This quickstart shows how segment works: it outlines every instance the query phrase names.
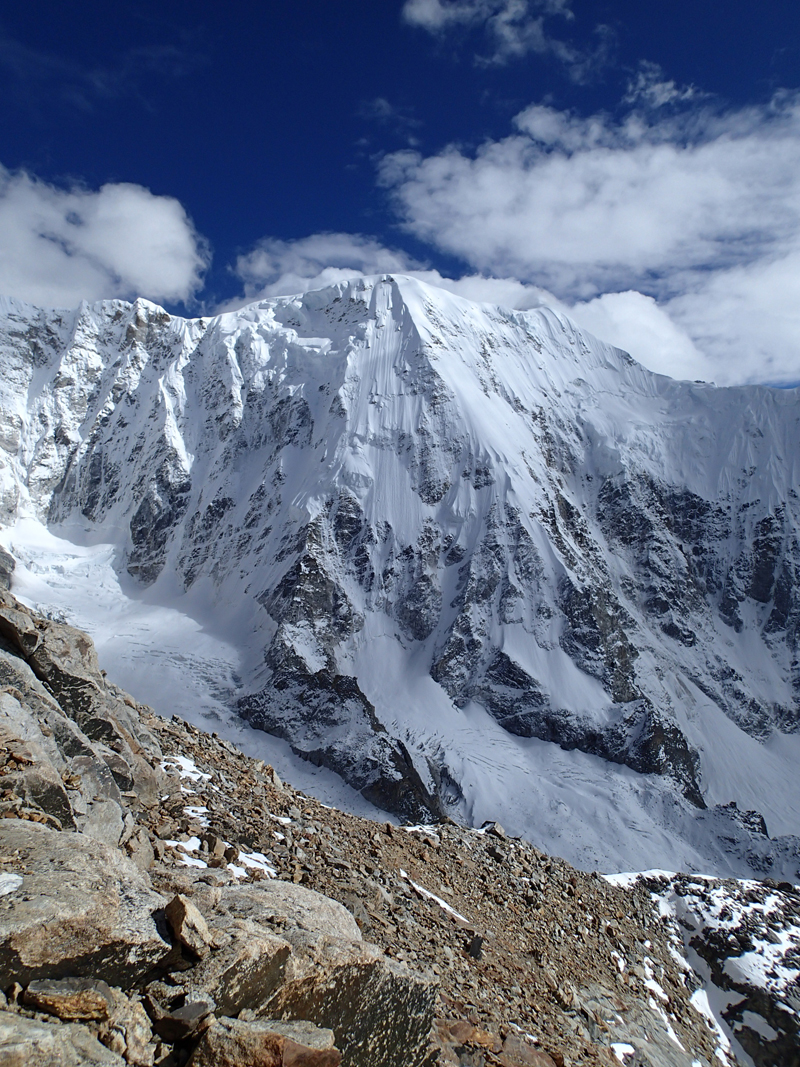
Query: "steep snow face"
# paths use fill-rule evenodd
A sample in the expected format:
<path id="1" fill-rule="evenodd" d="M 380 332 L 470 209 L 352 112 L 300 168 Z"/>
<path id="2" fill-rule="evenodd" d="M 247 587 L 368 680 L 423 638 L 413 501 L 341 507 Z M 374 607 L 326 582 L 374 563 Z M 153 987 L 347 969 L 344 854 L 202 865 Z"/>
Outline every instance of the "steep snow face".
<path id="1" fill-rule="evenodd" d="M 797 477 L 798 393 L 755 388 L 723 389 L 656 376 L 552 311 L 513 312 L 471 303 L 407 278 L 383 277 L 259 304 L 214 319 L 179 320 L 148 303 L 108 302 L 72 312 L 45 312 L 7 301 L 1 321 L 0 505 L 5 524 L 29 514 L 69 537 L 112 543 L 120 570 L 167 598 L 192 589 L 236 639 L 242 658 L 238 710 L 250 723 L 285 739 L 306 758 L 334 769 L 370 800 L 408 817 L 443 811 L 464 818 L 501 817 L 535 841 L 544 824 L 555 824 L 562 790 L 571 815 L 599 827 L 598 805 L 612 840 L 571 858 L 586 863 L 614 852 L 613 836 L 641 817 L 652 841 L 684 842 L 683 864 L 794 864 L 795 843 L 774 843 L 726 803 L 761 812 L 772 835 L 794 834 L 800 825 L 800 788 L 797 779 L 800 605 Z"/>

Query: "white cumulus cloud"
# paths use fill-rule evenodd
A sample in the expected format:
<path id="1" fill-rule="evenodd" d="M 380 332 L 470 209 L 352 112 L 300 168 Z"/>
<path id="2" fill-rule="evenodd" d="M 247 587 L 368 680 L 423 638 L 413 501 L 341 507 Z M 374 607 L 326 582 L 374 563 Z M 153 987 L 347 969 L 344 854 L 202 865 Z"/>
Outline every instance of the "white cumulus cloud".
<path id="1" fill-rule="evenodd" d="M 171 197 L 155 195 L 141 186 L 127 183 L 107 184 L 96 191 L 77 186 L 65 189 L 48 184 L 24 172 L 11 172 L 0 166 L 0 293 L 45 306 L 74 306 L 84 299 L 91 301 L 104 298 L 144 296 L 159 302 L 189 301 L 198 290 L 208 259 L 206 248 L 180 203 Z"/>
<path id="2" fill-rule="evenodd" d="M 244 285 L 243 297 L 226 306 L 232 308 L 246 302 L 274 296 L 297 294 L 321 288 L 347 278 L 386 273 L 407 273 L 418 264 L 404 252 L 390 249 L 375 239 L 364 235 L 335 232 L 325 232 L 294 240 L 264 238 L 251 251 L 237 259 L 235 271 Z"/>
<path id="3" fill-rule="evenodd" d="M 800 380 L 798 330 L 800 239 L 800 98 L 785 93 L 769 105 L 719 113 L 700 106 L 657 119 L 634 110 L 618 122 L 606 115 L 582 118 L 537 104 L 515 118 L 515 131 L 505 138 L 486 142 L 473 153 L 454 146 L 428 157 L 406 150 L 384 159 L 380 173 L 410 234 L 445 252 L 459 256 L 474 271 L 542 287 L 577 309 L 605 297 L 584 314 L 604 323 L 629 321 L 631 336 L 644 337 L 654 326 L 656 309 L 673 323 L 658 369 L 666 371 L 664 351 L 675 352 L 673 372 L 722 381 Z M 648 364 L 647 353 L 635 349 L 632 354 Z M 694 374 L 692 350 L 699 354 Z"/>
<path id="4" fill-rule="evenodd" d="M 564 310 L 576 323 L 596 336 L 628 352 L 650 369 L 679 379 L 710 380 L 715 376 L 714 363 L 697 346 L 686 331 L 675 322 L 664 308 L 660 307 L 654 299 L 637 291 L 604 294 L 588 302 L 564 306 Z"/>
<path id="5" fill-rule="evenodd" d="M 374 237 L 339 232 L 314 234 L 297 240 L 265 238 L 248 253 L 238 258 L 235 271 L 243 283 L 243 296 L 225 304 L 223 310 L 232 310 L 252 301 L 276 296 L 298 294 L 321 288 L 349 278 L 391 273 L 409 275 L 474 301 L 525 309 L 553 303 L 556 298 L 535 285 L 527 285 L 514 278 L 487 277 L 477 274 L 468 274 L 457 279 L 449 278 L 417 261 L 404 252 L 387 247 Z"/>

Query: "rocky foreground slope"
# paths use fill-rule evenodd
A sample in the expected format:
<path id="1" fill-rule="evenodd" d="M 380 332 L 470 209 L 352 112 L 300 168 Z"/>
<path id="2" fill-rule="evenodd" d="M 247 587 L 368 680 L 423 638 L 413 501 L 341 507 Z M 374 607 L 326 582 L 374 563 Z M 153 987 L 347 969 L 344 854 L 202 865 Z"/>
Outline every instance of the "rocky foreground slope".
<path id="1" fill-rule="evenodd" d="M 477 826 L 489 816 L 588 867 L 651 863 L 795 878 L 799 862 L 800 504 L 795 487 L 799 411 L 796 391 L 718 388 L 656 376 L 549 310 L 515 312 L 465 301 L 405 277 L 347 281 L 320 292 L 272 300 L 210 319 L 183 320 L 141 300 L 51 312 L 7 301 L 0 316 L 0 526 L 29 515 L 81 543 L 112 545 L 117 570 L 160 601 L 179 604 L 184 591 L 240 652 L 239 684 L 229 701 L 249 722 L 288 741 L 299 755 L 334 770 L 378 806 L 410 820 L 449 815 Z M 730 802 L 756 816 L 732 818 Z"/>
<path id="2" fill-rule="evenodd" d="M 0 1064 L 190 1066 L 409 1067 L 426 1064 L 521 1067 L 611 1064 L 683 1067 L 737 1062 L 726 1037 L 708 1021 L 702 980 L 686 961 L 684 939 L 706 968 L 707 989 L 754 1064 L 786 1067 L 799 1061 L 797 988 L 800 893 L 790 884 L 697 880 L 656 874 L 615 885 L 508 837 L 497 823 L 475 832 L 446 820 L 432 827 L 379 824 L 331 810 L 280 781 L 271 768 L 179 720 L 162 720 L 105 680 L 86 634 L 31 613 L 4 591 L 0 606 Z"/>

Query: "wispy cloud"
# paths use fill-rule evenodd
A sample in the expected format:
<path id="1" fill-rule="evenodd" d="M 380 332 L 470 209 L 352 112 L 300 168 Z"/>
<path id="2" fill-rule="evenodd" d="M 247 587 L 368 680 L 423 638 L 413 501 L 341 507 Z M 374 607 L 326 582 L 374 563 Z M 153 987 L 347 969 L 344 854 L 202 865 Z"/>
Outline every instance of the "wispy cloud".
<path id="1" fill-rule="evenodd" d="M 198 235 L 181 204 L 171 197 L 157 196 L 141 186 L 130 184 L 108 184 L 95 191 L 81 187 L 59 188 L 23 172 L 13 173 L 0 166 L 0 293 L 47 306 L 75 306 L 82 300 L 143 295 L 157 301 L 190 301 L 199 288 L 209 258 L 206 244 Z"/>
<path id="2" fill-rule="evenodd" d="M 381 96 L 362 102 L 359 112 L 360 117 L 388 129 L 412 147 L 419 143 L 415 133 L 423 126 L 422 121 L 414 116 L 410 108 L 391 103 L 387 98 Z"/>
<path id="3" fill-rule="evenodd" d="M 71 58 L 43 50 L 32 48 L 0 30 L 0 76 L 5 76 L 18 91 L 12 99 L 34 110 L 42 103 L 42 93 L 46 94 L 46 102 L 51 105 L 54 98 L 66 105 L 84 111 L 91 111 L 102 101 L 130 97 L 149 107 L 148 81 L 153 78 L 173 80 L 185 76 L 207 61 L 201 51 L 162 43 L 128 49 L 115 58 L 114 63 L 106 66 L 85 66 Z"/>
<path id="4" fill-rule="evenodd" d="M 667 78 L 659 65 L 649 61 L 642 61 L 635 77 L 630 80 L 622 103 L 635 104 L 652 108 L 661 108 L 671 105 L 684 104 L 690 101 L 696 101 L 708 95 L 699 91 L 693 86 L 680 86 L 674 80 Z"/>
<path id="5" fill-rule="evenodd" d="M 574 19 L 569 0 L 407 0 L 402 9 L 403 21 L 440 38 L 459 30 L 479 29 L 485 40 L 485 47 L 476 54 L 476 62 L 485 65 L 501 65 L 528 55 L 550 56 L 560 62 L 574 81 L 583 82 L 606 61 L 610 32 L 604 27 L 597 27 L 597 43 L 592 49 L 580 48 L 552 32 L 547 22 L 555 16 L 567 22 Z"/>

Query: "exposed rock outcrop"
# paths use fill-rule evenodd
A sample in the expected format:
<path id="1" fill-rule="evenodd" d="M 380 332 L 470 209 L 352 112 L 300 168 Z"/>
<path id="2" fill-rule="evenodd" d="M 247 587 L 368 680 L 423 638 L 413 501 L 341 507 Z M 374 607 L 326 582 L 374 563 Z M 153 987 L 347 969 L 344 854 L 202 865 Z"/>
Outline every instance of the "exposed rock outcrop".
<path id="1" fill-rule="evenodd" d="M 0 592 L 0 728 L 3 746 L 0 768 L 0 1063 L 5 1067 L 39 1060 L 42 1064 L 172 1066 L 190 1061 L 196 1067 L 372 1067 L 427 1063 L 437 986 L 363 941 L 354 918 L 342 905 L 300 885 L 266 881 L 241 887 L 224 865 L 232 845 L 213 846 L 221 867 L 218 880 L 172 884 L 163 839 L 149 829 L 160 820 L 161 803 L 184 796 L 179 779 L 164 772 L 161 746 L 132 699 L 105 683 L 91 641 L 79 630 L 33 615 L 6 592 Z M 156 877 L 164 894 L 153 889 L 151 877 Z"/>

